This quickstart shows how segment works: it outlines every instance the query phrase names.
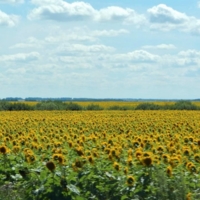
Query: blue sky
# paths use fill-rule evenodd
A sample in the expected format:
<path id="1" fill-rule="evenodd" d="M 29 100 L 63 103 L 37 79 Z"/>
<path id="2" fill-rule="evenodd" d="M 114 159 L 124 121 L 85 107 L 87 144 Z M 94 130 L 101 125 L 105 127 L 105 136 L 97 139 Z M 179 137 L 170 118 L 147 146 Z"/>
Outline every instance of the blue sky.
<path id="1" fill-rule="evenodd" d="M 11 97 L 77 97 L 100 98 L 128 98 L 193 99 L 200 98 L 200 1 L 194 0 L 161 1 L 157 0 L 148 1 L 144 0 L 139 1 L 133 0 L 115 1 L 117 0 L 97 1 L 90 0 L 86 1 L 42 0 L 0 0 L 0 98 Z"/>

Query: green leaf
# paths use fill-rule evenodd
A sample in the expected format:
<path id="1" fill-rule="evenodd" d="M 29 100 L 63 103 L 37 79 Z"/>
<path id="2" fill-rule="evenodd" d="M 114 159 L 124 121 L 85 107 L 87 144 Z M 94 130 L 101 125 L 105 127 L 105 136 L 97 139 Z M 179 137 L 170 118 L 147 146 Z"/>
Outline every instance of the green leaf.
<path id="1" fill-rule="evenodd" d="M 19 174 L 15 174 L 17 175 L 10 175 L 10 177 L 16 181 L 22 179 L 22 176 Z"/>
<path id="2" fill-rule="evenodd" d="M 61 177 L 62 173 L 60 171 L 56 171 L 55 174 L 60 177 Z"/>
<path id="3" fill-rule="evenodd" d="M 127 200 L 128 198 L 128 196 L 127 195 L 123 195 L 121 198 L 121 200 Z"/>
<path id="4" fill-rule="evenodd" d="M 74 185 L 70 184 L 66 186 L 68 187 L 67 188 L 72 192 L 78 195 L 80 194 L 80 193 L 79 189 Z"/>
<path id="5" fill-rule="evenodd" d="M 109 172 L 105 172 L 105 175 L 109 178 L 115 179 L 115 177 L 111 174 Z"/>

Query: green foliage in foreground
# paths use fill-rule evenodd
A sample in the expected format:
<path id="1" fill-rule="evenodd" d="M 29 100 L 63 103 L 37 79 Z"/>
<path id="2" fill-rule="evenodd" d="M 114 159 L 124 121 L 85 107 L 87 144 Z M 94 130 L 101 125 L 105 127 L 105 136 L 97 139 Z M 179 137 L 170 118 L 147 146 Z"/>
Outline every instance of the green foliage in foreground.
<path id="1" fill-rule="evenodd" d="M 30 164 L 24 163 L 22 157 L 16 157 L 9 155 L 3 155 L 0 159 L 1 166 L 0 169 L 0 199 L 3 200 L 71 200 L 86 200 L 90 199 L 99 200 L 178 200 L 186 200 L 187 195 L 191 193 L 190 200 L 195 200 L 200 199 L 200 175 L 184 171 L 177 167 L 173 172 L 173 176 L 168 176 L 162 165 L 156 166 L 145 167 L 141 165 L 137 166 L 132 166 L 130 170 L 133 182 L 128 181 L 127 176 L 122 171 L 114 170 L 112 167 L 112 162 L 104 161 L 100 161 L 96 164 L 86 164 L 83 166 L 79 166 L 79 169 L 73 171 L 72 163 L 68 163 L 67 165 L 57 165 L 53 171 L 47 169 L 45 162 L 37 162 Z"/>
<path id="2" fill-rule="evenodd" d="M 69 110 L 73 111 L 88 110 L 103 110 L 105 109 L 97 104 L 92 103 L 85 107 L 73 102 L 65 103 L 61 101 L 44 101 L 40 102 L 35 105 L 27 105 L 29 104 L 19 102 L 15 103 L 11 103 L 7 101 L 0 101 L 0 111 L 11 111 L 32 110 Z M 189 101 L 185 101 L 181 100 L 183 101 L 178 101 L 171 105 L 158 105 L 154 103 L 141 103 L 137 106 L 136 107 L 130 106 L 122 106 L 114 105 L 107 108 L 107 110 L 200 110 L 200 107 L 196 105 Z"/>

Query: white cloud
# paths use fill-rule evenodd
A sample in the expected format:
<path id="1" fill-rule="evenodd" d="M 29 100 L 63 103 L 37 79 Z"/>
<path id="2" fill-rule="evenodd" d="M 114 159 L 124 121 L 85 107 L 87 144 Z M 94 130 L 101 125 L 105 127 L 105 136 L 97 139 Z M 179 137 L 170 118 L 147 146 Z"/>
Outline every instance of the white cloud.
<path id="1" fill-rule="evenodd" d="M 185 22 L 188 21 L 188 16 L 186 14 L 179 12 L 175 10 L 170 7 L 169 7 L 164 4 L 160 4 L 158 5 L 153 7 L 147 10 L 148 14 L 149 14 L 150 22 L 155 23 L 165 23 L 176 24 L 180 24 Z"/>
<path id="2" fill-rule="evenodd" d="M 176 45 L 170 44 L 160 44 L 158 45 L 148 45 L 142 46 L 142 48 L 147 49 L 163 49 L 168 50 L 169 48 L 169 50 L 177 48 L 174 46 Z"/>
<path id="3" fill-rule="evenodd" d="M 112 29 L 104 30 L 106 29 L 100 30 L 91 30 L 87 28 L 77 28 L 73 29 L 69 29 L 65 31 L 61 31 L 55 35 L 55 34 L 50 35 L 45 38 L 44 41 L 49 44 L 52 43 L 56 43 L 59 45 L 62 41 L 62 43 L 66 42 L 69 43 L 94 42 L 98 41 L 100 38 L 101 37 L 115 37 L 124 34 L 128 34 L 129 32 L 128 30 L 122 29 L 116 30 Z M 80 33 L 81 31 L 81 35 Z"/>
<path id="4" fill-rule="evenodd" d="M 16 44 L 11 46 L 10 49 L 11 49 L 20 48 L 18 49 L 25 48 L 40 48 L 42 47 L 41 43 L 42 44 L 40 41 L 33 37 L 29 37 L 24 43 L 18 43 Z"/>
<path id="5" fill-rule="evenodd" d="M 61 42 L 71 42 L 69 43 L 78 42 L 92 42 L 96 41 L 96 38 L 92 36 L 91 37 L 89 33 L 87 34 L 83 32 L 80 36 L 80 34 L 76 32 L 72 33 L 73 32 L 68 32 L 68 34 L 64 33 L 66 34 L 62 34 L 55 36 L 56 35 L 48 36 L 43 40 L 48 44 L 52 44 L 55 43 L 59 44 Z"/>
<path id="6" fill-rule="evenodd" d="M 195 58 L 199 58 L 200 60 L 200 51 L 194 50 L 195 49 L 190 49 L 186 51 L 183 51 L 179 52 L 178 56 L 187 57 Z"/>
<path id="7" fill-rule="evenodd" d="M 15 69 L 9 69 L 5 72 L 8 74 L 25 74 L 27 70 L 24 68 L 17 68 Z"/>
<path id="8" fill-rule="evenodd" d="M 160 60 L 160 56 L 156 55 L 157 54 L 152 54 L 147 51 L 141 50 L 135 50 L 135 51 L 127 53 L 128 54 L 123 54 L 115 55 L 115 58 L 116 60 L 127 61 L 125 62 L 129 61 L 133 63 L 147 63 L 158 62 Z"/>
<path id="9" fill-rule="evenodd" d="M 121 34 L 128 34 L 129 32 L 130 31 L 123 29 L 119 29 L 121 30 L 97 30 L 92 32 L 92 35 L 95 36 L 106 36 L 110 37 L 117 36 Z"/>
<path id="10" fill-rule="evenodd" d="M 176 29 L 180 31 L 187 32 L 198 35 L 200 34 L 200 20 L 192 16 L 188 16 L 184 13 L 178 11 L 164 4 L 160 4 L 151 8 L 147 9 L 147 16 L 140 14 L 136 13 L 136 11 L 130 8 L 124 8 L 116 6 L 112 6 L 103 8 L 99 10 L 95 9 L 88 3 L 82 2 L 78 2 L 68 3 L 62 0 L 46 0 L 42 1 L 36 0 L 32 0 L 32 3 L 37 6 L 37 7 L 30 12 L 27 19 L 34 20 L 39 19 L 48 20 L 52 20 L 61 22 L 74 21 L 86 21 L 88 20 L 92 22 L 113 22 L 127 24 L 134 24 L 136 28 L 142 27 L 144 29 L 148 28 L 156 30 L 169 31 L 173 29 Z M 118 34 L 113 32 L 114 35 Z"/>
<path id="11" fill-rule="evenodd" d="M 29 53 L 21 53 L 9 55 L 4 55 L 0 56 L 0 61 L 7 62 L 26 62 L 33 61 L 39 59 L 39 53 L 37 52 L 33 52 Z"/>
<path id="12" fill-rule="evenodd" d="M 124 29 L 114 30 L 115 29 L 105 30 L 106 29 L 100 30 L 91 30 L 87 28 L 81 28 L 83 29 L 77 28 L 72 28 L 74 29 L 69 29 L 65 31 L 59 29 L 55 32 L 57 33 L 51 33 L 49 30 L 50 34 L 45 36 L 44 38 L 40 39 L 34 37 L 30 37 L 22 42 L 14 44 L 15 45 L 10 46 L 10 49 L 25 49 L 23 48 L 29 49 L 33 48 L 38 49 L 44 48 L 45 49 L 51 49 L 50 46 L 56 46 L 56 48 L 60 46 L 65 44 L 69 46 L 72 44 L 74 45 L 83 43 L 83 44 L 87 42 L 92 43 L 97 47 L 100 48 L 100 37 L 116 37 L 122 34 L 126 34 L 130 32 L 129 31 Z M 97 43 L 98 42 L 97 46 L 95 43 Z"/>
<path id="13" fill-rule="evenodd" d="M 54 1 L 56 0 L 48 0 L 42 1 L 36 0 L 32 0 L 32 3 L 40 7 L 34 8 L 28 16 L 28 19 L 32 20 L 37 19 L 42 19 L 60 21 L 78 21 L 82 20 L 101 21 L 114 21 L 118 22 L 120 21 L 126 23 L 130 23 L 139 25 L 140 23 L 145 21 L 145 17 L 143 15 L 139 15 L 133 10 L 129 8 L 124 9 L 120 7 L 114 6 L 109 7 L 98 10 L 94 9 L 90 4 L 83 2 L 78 2 L 68 3 L 62 0 Z"/>
<path id="14" fill-rule="evenodd" d="M 200 1 L 199 2 L 198 0 L 197 5 L 200 9 Z"/>
<path id="15" fill-rule="evenodd" d="M 90 4 L 82 2 L 78 2 L 70 3 L 72 4 L 62 1 L 57 1 L 59 2 L 54 1 L 50 1 L 49 4 L 45 5 L 45 4 L 33 10 L 32 11 L 29 15 L 28 18 L 31 19 L 46 19 L 60 21 L 83 20 L 87 19 L 92 18 L 94 14 L 96 11 L 95 10 Z"/>
<path id="16" fill-rule="evenodd" d="M 186 66 L 193 65 L 193 66 L 198 65 L 200 64 L 200 51 L 190 49 L 186 51 L 182 51 L 178 53 L 177 57 L 177 61 L 178 65 L 182 66 Z"/>
<path id="17" fill-rule="evenodd" d="M 87 54 L 103 52 L 113 52 L 115 49 L 113 47 L 102 45 L 89 45 L 75 44 L 72 44 L 68 45 L 64 45 L 60 46 L 57 50 L 57 53 L 61 55 L 68 55 L 70 52 L 70 56 L 72 54 L 78 54 L 82 53 Z"/>
<path id="18" fill-rule="evenodd" d="M 189 28 L 189 30 L 192 34 L 196 35 L 200 35 L 200 20 L 194 19 L 196 20 L 194 20 L 190 22 L 192 23 L 188 24 Z"/>
<path id="19" fill-rule="evenodd" d="M 5 13 L 0 10 L 0 27 L 1 25 L 4 26 L 11 26 L 11 27 L 16 25 L 18 23 L 19 19 L 19 17 L 15 15 L 9 15 Z"/>
<path id="20" fill-rule="evenodd" d="M 189 16 L 184 13 L 177 11 L 172 8 L 167 6 L 164 4 L 160 4 L 158 5 L 153 7 L 147 10 L 148 16 L 149 18 L 150 28 L 156 30 L 169 31 L 173 29 L 180 30 L 178 31 L 188 32 L 193 34 L 200 35 L 200 19 L 196 18 L 192 16 Z"/>
<path id="21" fill-rule="evenodd" d="M 192 66 L 195 70 L 199 68 L 200 64 L 200 51 L 194 50 L 189 50 L 191 49 L 185 51 L 181 51 L 175 54 L 164 54 L 161 56 L 159 57 L 161 58 L 159 64 L 164 68 L 168 69 L 167 68 L 172 70 L 173 73 L 174 69 L 179 68 L 183 69 L 187 71 L 191 69 Z"/>
<path id="22" fill-rule="evenodd" d="M 31 0 L 31 3 L 39 6 L 43 5 L 54 4 L 59 4 L 63 3 L 63 0 L 41 0 L 43 1 L 39 0 Z"/>
<path id="23" fill-rule="evenodd" d="M 99 20 L 103 21 L 118 20 L 122 20 L 128 18 L 131 14 L 135 14 L 133 12 L 133 10 L 129 9 L 124 9 L 120 7 L 114 6 L 110 6 L 112 7 L 108 7 L 100 10 L 99 13 Z"/>
<path id="24" fill-rule="evenodd" d="M 0 3 L 10 4 L 23 3 L 24 3 L 24 0 L 0 0 Z"/>
<path id="25" fill-rule="evenodd" d="M 96 15 L 96 20 L 99 21 L 117 21 L 115 22 L 121 21 L 125 23 L 140 24 L 145 21 L 145 17 L 142 15 L 138 15 L 133 9 L 127 8 L 126 9 L 119 7 L 115 6 L 111 6 L 111 7 L 104 8 L 100 10 L 99 11 L 97 17 Z"/>

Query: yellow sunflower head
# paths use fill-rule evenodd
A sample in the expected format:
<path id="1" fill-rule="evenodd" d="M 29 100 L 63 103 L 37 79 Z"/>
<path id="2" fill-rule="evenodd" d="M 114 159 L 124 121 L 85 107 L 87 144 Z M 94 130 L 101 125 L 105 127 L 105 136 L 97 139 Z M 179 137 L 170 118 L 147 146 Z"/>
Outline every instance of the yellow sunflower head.
<path id="1" fill-rule="evenodd" d="M 4 155 L 8 153 L 9 151 L 9 149 L 4 145 L 2 146 L 0 146 L 0 153 L 4 154 Z"/>
<path id="2" fill-rule="evenodd" d="M 133 176 L 128 176 L 126 182 L 128 186 L 133 186 L 135 182 L 135 180 Z"/>
<path id="3" fill-rule="evenodd" d="M 167 175 L 170 177 L 172 176 L 172 167 L 169 165 L 166 170 Z"/>
<path id="4" fill-rule="evenodd" d="M 46 167 L 51 171 L 54 171 L 56 167 L 53 161 L 49 161 L 46 163 Z"/>

